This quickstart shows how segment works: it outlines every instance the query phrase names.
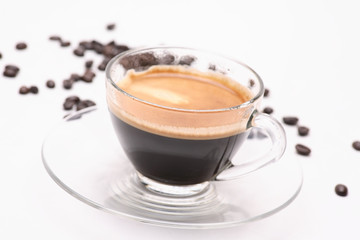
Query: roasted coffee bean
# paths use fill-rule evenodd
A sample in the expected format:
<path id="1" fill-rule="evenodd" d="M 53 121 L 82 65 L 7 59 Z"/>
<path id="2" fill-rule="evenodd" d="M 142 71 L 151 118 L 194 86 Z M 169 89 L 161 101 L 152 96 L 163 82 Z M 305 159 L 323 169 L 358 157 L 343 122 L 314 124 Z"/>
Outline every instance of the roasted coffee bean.
<path id="1" fill-rule="evenodd" d="M 38 87 L 34 86 L 31 86 L 29 89 L 30 92 L 34 94 L 37 94 L 39 91 Z"/>
<path id="2" fill-rule="evenodd" d="M 68 97 L 64 100 L 67 101 L 76 103 L 80 102 L 80 98 L 78 96 L 74 95 Z"/>
<path id="3" fill-rule="evenodd" d="M 360 141 L 354 141 L 352 145 L 355 150 L 360 151 Z"/>
<path id="4" fill-rule="evenodd" d="M 265 87 L 264 93 L 264 97 L 268 97 L 270 92 L 270 90 L 266 88 Z"/>
<path id="5" fill-rule="evenodd" d="M 27 44 L 23 42 L 18 43 L 16 45 L 16 49 L 21 50 L 26 49 L 27 48 Z"/>
<path id="6" fill-rule="evenodd" d="M 5 69 L 3 73 L 4 76 L 9 77 L 15 77 L 18 73 L 20 70 L 17 66 L 13 65 L 7 65 L 6 64 Z"/>
<path id="7" fill-rule="evenodd" d="M 4 76 L 13 78 L 14 76 L 15 78 L 18 72 L 12 69 L 5 69 L 3 73 Z"/>
<path id="8" fill-rule="evenodd" d="M 270 114 L 274 113 L 273 112 L 273 108 L 269 107 L 266 107 L 263 109 L 263 113 Z"/>
<path id="9" fill-rule="evenodd" d="M 89 60 L 85 62 L 85 67 L 87 68 L 91 68 L 93 64 L 93 61 L 91 60 Z"/>
<path id="10" fill-rule="evenodd" d="M 89 100 L 85 100 L 81 101 L 77 104 L 76 109 L 78 111 L 83 109 L 89 107 L 96 105 L 93 101 Z"/>
<path id="11" fill-rule="evenodd" d="M 344 197 L 348 195 L 348 189 L 345 185 L 341 184 L 337 184 L 335 187 L 335 191 L 338 196 L 340 196 Z"/>
<path id="12" fill-rule="evenodd" d="M 65 110 L 71 110 L 76 103 L 72 101 L 65 101 L 63 104 L 64 111 Z"/>
<path id="13" fill-rule="evenodd" d="M 310 129 L 304 126 L 299 126 L 298 129 L 298 134 L 301 136 L 307 136 L 310 130 Z"/>
<path id="14" fill-rule="evenodd" d="M 46 86 L 49 88 L 54 88 L 55 86 L 55 82 L 53 80 L 50 80 L 46 81 Z"/>
<path id="15" fill-rule="evenodd" d="M 25 94 L 29 93 L 29 91 L 30 91 L 28 87 L 24 86 L 22 86 L 21 88 L 20 86 L 19 93 L 24 95 Z"/>
<path id="16" fill-rule="evenodd" d="M 81 76 L 78 74 L 75 73 L 70 75 L 70 80 L 74 82 L 81 80 L 82 76 Z"/>
<path id="17" fill-rule="evenodd" d="M 114 23 L 110 23 L 112 24 L 109 24 L 106 26 L 107 30 L 114 30 L 116 25 Z"/>
<path id="18" fill-rule="evenodd" d="M 102 44 L 99 42 L 95 40 L 93 40 L 92 42 L 91 40 L 92 48 L 96 53 L 101 54 L 103 53 L 103 46 L 104 48 L 103 44 Z"/>
<path id="19" fill-rule="evenodd" d="M 297 144 L 295 147 L 298 154 L 305 156 L 306 156 L 310 155 L 311 151 L 311 149 L 306 146 L 301 144 Z"/>
<path id="20" fill-rule="evenodd" d="M 92 82 L 94 77 L 97 75 L 89 69 L 87 69 L 84 74 L 81 78 L 81 80 L 82 80 L 89 83 L 90 82 Z"/>
<path id="21" fill-rule="evenodd" d="M 64 89 L 71 89 L 73 84 L 73 81 L 69 79 L 63 81 L 63 85 Z"/>
<path id="22" fill-rule="evenodd" d="M 253 79 L 249 79 L 249 86 L 252 87 L 255 85 L 255 81 Z M 265 89 L 265 91 L 266 91 L 266 90 Z M 264 94 L 265 96 L 265 93 Z"/>
<path id="23" fill-rule="evenodd" d="M 184 55 L 186 56 L 182 56 L 179 61 L 179 64 L 182 65 L 186 65 L 190 66 L 195 60 L 195 57 L 188 55 Z"/>
<path id="24" fill-rule="evenodd" d="M 60 46 L 63 47 L 67 47 L 71 45 L 72 44 L 68 41 L 64 41 L 60 40 Z"/>
<path id="25" fill-rule="evenodd" d="M 0 60 L 2 57 L 2 53 L 0 51 Z"/>
<path id="26" fill-rule="evenodd" d="M 87 41 L 83 41 L 78 44 L 83 47 L 87 50 L 93 50 L 93 46 L 92 42 Z"/>
<path id="27" fill-rule="evenodd" d="M 297 124 L 299 119 L 296 117 L 283 117 L 283 122 L 288 125 L 295 125 Z"/>
<path id="28" fill-rule="evenodd" d="M 5 70 L 12 70 L 18 72 L 20 70 L 17 66 L 13 65 L 6 65 L 5 68 Z"/>
<path id="29" fill-rule="evenodd" d="M 107 65 L 110 60 L 110 58 L 105 58 L 98 67 L 99 70 L 104 71 L 105 70 Z"/>
<path id="30" fill-rule="evenodd" d="M 61 37 L 60 37 L 56 35 L 52 35 L 54 36 L 50 36 L 49 39 L 49 40 L 56 41 L 61 41 L 62 40 Z"/>
<path id="31" fill-rule="evenodd" d="M 85 48 L 81 46 L 78 46 L 73 52 L 75 55 L 80 57 L 84 56 L 85 52 Z"/>

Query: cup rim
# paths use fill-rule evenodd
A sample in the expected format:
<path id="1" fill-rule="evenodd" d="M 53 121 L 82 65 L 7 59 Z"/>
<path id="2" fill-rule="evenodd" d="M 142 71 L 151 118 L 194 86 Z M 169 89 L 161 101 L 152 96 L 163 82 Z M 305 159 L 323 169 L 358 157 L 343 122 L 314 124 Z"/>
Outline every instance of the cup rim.
<path id="1" fill-rule="evenodd" d="M 261 78 L 252 68 L 245 64 L 235 59 L 216 53 L 209 51 L 198 49 L 186 47 L 170 46 L 155 46 L 151 47 L 144 47 L 134 48 L 123 52 L 117 55 L 110 60 L 105 69 L 106 79 L 114 88 L 126 96 L 131 98 L 137 101 L 156 107 L 175 111 L 188 112 L 198 113 L 217 112 L 221 112 L 235 110 L 242 108 L 245 108 L 252 104 L 257 100 L 263 96 L 264 92 L 264 86 L 263 82 Z M 132 95 L 120 88 L 116 83 L 111 77 L 110 74 L 112 66 L 120 60 L 124 56 L 138 52 L 149 51 L 156 49 L 181 49 L 199 52 L 209 54 L 229 60 L 238 64 L 245 68 L 251 72 L 255 75 L 259 83 L 259 91 L 249 100 L 241 104 L 230 107 L 217 109 L 187 109 L 171 107 L 158 104 L 147 101 Z"/>

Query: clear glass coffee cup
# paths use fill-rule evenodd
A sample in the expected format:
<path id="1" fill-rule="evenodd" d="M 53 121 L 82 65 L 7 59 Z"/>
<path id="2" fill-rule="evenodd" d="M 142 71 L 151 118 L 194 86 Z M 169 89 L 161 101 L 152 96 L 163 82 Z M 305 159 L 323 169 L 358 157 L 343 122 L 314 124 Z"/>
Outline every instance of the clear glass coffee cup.
<path id="1" fill-rule="evenodd" d="M 189 48 L 160 46 L 130 50 L 120 54 L 111 60 L 106 69 L 106 96 L 108 106 L 115 132 L 123 149 L 134 168 L 139 179 L 146 188 L 157 193 L 170 196 L 189 196 L 197 194 L 208 188 L 212 181 L 225 181 L 240 177 L 258 170 L 280 159 L 285 151 L 286 139 L 284 129 L 278 121 L 269 115 L 259 112 L 259 107 L 264 94 L 264 85 L 259 75 L 248 66 L 236 60 L 213 53 Z M 196 98 L 196 102 L 205 108 L 183 108 L 148 100 L 128 91 L 135 83 L 130 76 L 140 79 L 143 75 L 146 79 L 160 77 L 165 79 L 165 75 L 171 78 L 193 78 L 205 82 L 209 80 L 214 81 L 222 87 L 222 84 L 238 93 L 246 95 L 246 100 L 223 108 L 216 108 L 206 107 L 206 102 Z M 249 159 L 245 158 L 235 164 L 231 161 L 248 137 L 253 127 L 262 129 L 271 140 L 272 144 L 271 149 L 260 157 Z M 146 87 L 137 90 L 146 94 L 153 94 L 155 98 L 177 103 L 183 101 L 186 97 L 179 96 L 154 85 L 150 88 Z M 181 83 L 174 81 L 170 85 L 171 89 L 183 87 Z M 226 100 L 214 94 L 208 102 Z M 197 87 L 186 86 L 189 93 Z"/>

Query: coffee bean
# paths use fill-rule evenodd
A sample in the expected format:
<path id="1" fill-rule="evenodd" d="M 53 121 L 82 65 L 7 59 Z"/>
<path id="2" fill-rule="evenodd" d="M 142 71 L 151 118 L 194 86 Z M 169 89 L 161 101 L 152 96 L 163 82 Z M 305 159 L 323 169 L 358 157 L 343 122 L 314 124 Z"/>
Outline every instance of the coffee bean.
<path id="1" fill-rule="evenodd" d="M 348 195 L 348 189 L 345 185 L 341 184 L 337 184 L 335 187 L 335 191 L 338 196 L 340 196 L 344 197 Z"/>
<path id="2" fill-rule="evenodd" d="M 107 65 L 110 60 L 110 58 L 105 58 L 98 67 L 99 70 L 104 71 L 105 70 Z"/>
<path id="3" fill-rule="evenodd" d="M 354 141 L 352 145 L 355 150 L 360 151 L 360 141 Z"/>
<path id="4" fill-rule="evenodd" d="M 91 40 L 92 48 L 96 53 L 101 54 L 103 53 L 103 48 L 104 48 L 103 44 L 102 44 L 99 42 L 95 40 L 93 40 L 92 42 Z"/>
<path id="5" fill-rule="evenodd" d="M 273 113 L 273 108 L 270 107 L 266 107 L 263 109 L 263 113 L 269 114 Z"/>
<path id="6" fill-rule="evenodd" d="M 190 66 L 195 60 L 195 57 L 188 55 L 184 55 L 186 56 L 182 56 L 179 61 L 179 64 L 182 65 L 186 65 Z"/>
<path id="7" fill-rule="evenodd" d="M 270 90 L 266 88 L 265 87 L 264 93 L 264 97 L 268 97 L 270 92 Z"/>
<path id="8" fill-rule="evenodd" d="M 5 69 L 3 73 L 4 76 L 13 78 L 16 77 L 17 73 L 18 72 L 12 69 Z"/>
<path id="9" fill-rule="evenodd" d="M 6 64 L 5 69 L 3 73 L 4 76 L 9 77 L 16 77 L 16 76 L 20 70 L 17 66 L 13 65 L 7 65 Z"/>
<path id="10" fill-rule="evenodd" d="M 60 37 L 56 35 L 52 35 L 54 36 L 50 36 L 49 39 L 49 40 L 56 41 L 61 41 L 62 40 L 61 37 Z"/>
<path id="11" fill-rule="evenodd" d="M 85 50 L 85 48 L 81 46 L 78 46 L 73 52 L 75 55 L 80 57 L 84 56 Z"/>
<path id="12" fill-rule="evenodd" d="M 46 86 L 49 88 L 54 88 L 55 86 L 55 82 L 53 80 L 49 80 L 46 82 Z"/>
<path id="13" fill-rule="evenodd" d="M 67 101 L 76 103 L 80 102 L 80 98 L 78 96 L 74 95 L 68 97 L 64 100 Z"/>
<path id="14" fill-rule="evenodd" d="M 310 155 L 311 151 L 311 149 L 306 146 L 301 144 L 297 144 L 295 147 L 298 154 L 305 156 L 306 156 Z"/>
<path id="15" fill-rule="evenodd" d="M 26 49 L 27 48 L 27 44 L 23 42 L 18 43 L 16 45 L 16 49 L 21 50 Z"/>
<path id="16" fill-rule="evenodd" d="M 0 51 L 0 59 L 2 59 L 2 53 Z"/>
<path id="17" fill-rule="evenodd" d="M 34 86 L 31 86 L 29 90 L 31 93 L 36 94 L 39 92 L 39 91 L 38 87 Z"/>
<path id="18" fill-rule="evenodd" d="M 93 50 L 93 43 L 88 41 L 83 41 L 78 44 L 83 47 L 87 50 Z"/>
<path id="19" fill-rule="evenodd" d="M 70 75 L 70 80 L 74 82 L 81 80 L 82 76 L 81 76 L 78 74 L 74 73 Z"/>
<path id="20" fill-rule="evenodd" d="M 63 81 L 63 85 L 64 89 L 71 89 L 73 84 L 73 81 L 69 79 Z"/>
<path id="21" fill-rule="evenodd" d="M 106 26 L 107 30 L 114 30 L 116 25 L 114 23 L 110 23 L 112 24 L 109 24 Z"/>
<path id="22" fill-rule="evenodd" d="M 298 134 L 301 136 L 307 136 L 310 130 L 310 129 L 304 126 L 299 126 L 298 129 Z"/>
<path id="23" fill-rule="evenodd" d="M 94 77 L 97 75 L 89 69 L 87 69 L 84 74 L 81 78 L 81 80 L 82 80 L 89 83 L 90 82 L 92 82 Z"/>
<path id="24" fill-rule="evenodd" d="M 25 94 L 29 93 L 29 88 L 25 86 L 22 86 L 21 88 L 20 86 L 19 93 L 24 95 Z"/>
<path id="25" fill-rule="evenodd" d="M 252 87 L 255 85 L 255 81 L 253 79 L 249 79 L 249 86 Z M 264 93 L 264 95 L 265 95 L 265 94 Z"/>
<path id="26" fill-rule="evenodd" d="M 299 119 L 296 117 L 283 117 L 283 122 L 288 125 L 295 125 L 297 124 Z"/>
<path id="27" fill-rule="evenodd" d="M 60 46 L 63 47 L 67 47 L 71 45 L 72 44 L 68 41 L 64 41 L 60 40 Z"/>
<path id="28" fill-rule="evenodd" d="M 63 104 L 64 111 L 65 110 L 71 110 L 75 104 L 75 102 L 71 101 L 65 101 Z"/>
<path id="29" fill-rule="evenodd" d="M 93 64 L 93 61 L 91 60 L 89 60 L 85 62 L 85 67 L 87 68 L 91 68 Z"/>
<path id="30" fill-rule="evenodd" d="M 78 111 L 83 109 L 89 107 L 96 105 L 93 101 L 89 100 L 85 100 L 81 101 L 77 104 L 76 109 Z"/>

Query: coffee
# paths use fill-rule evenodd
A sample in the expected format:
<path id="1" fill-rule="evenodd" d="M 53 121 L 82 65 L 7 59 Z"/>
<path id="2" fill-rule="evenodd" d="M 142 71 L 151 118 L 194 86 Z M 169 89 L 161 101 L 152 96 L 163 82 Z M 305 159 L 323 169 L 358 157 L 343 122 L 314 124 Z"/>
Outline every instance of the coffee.
<path id="1" fill-rule="evenodd" d="M 250 90 L 227 77 L 213 72 L 203 73 L 185 67 L 173 66 L 154 66 L 143 72 L 138 73 L 130 70 L 124 78 L 117 82 L 117 87 L 136 98 L 132 98 L 119 92 L 112 92 L 108 97 L 108 104 L 111 114 L 112 121 L 123 149 L 137 170 L 143 175 L 154 180 L 174 185 L 186 185 L 200 183 L 211 179 L 231 164 L 231 159 L 248 135 L 246 118 L 243 116 L 251 114 L 248 108 L 235 108 L 253 97 Z M 233 111 L 223 110 L 234 107 Z"/>

